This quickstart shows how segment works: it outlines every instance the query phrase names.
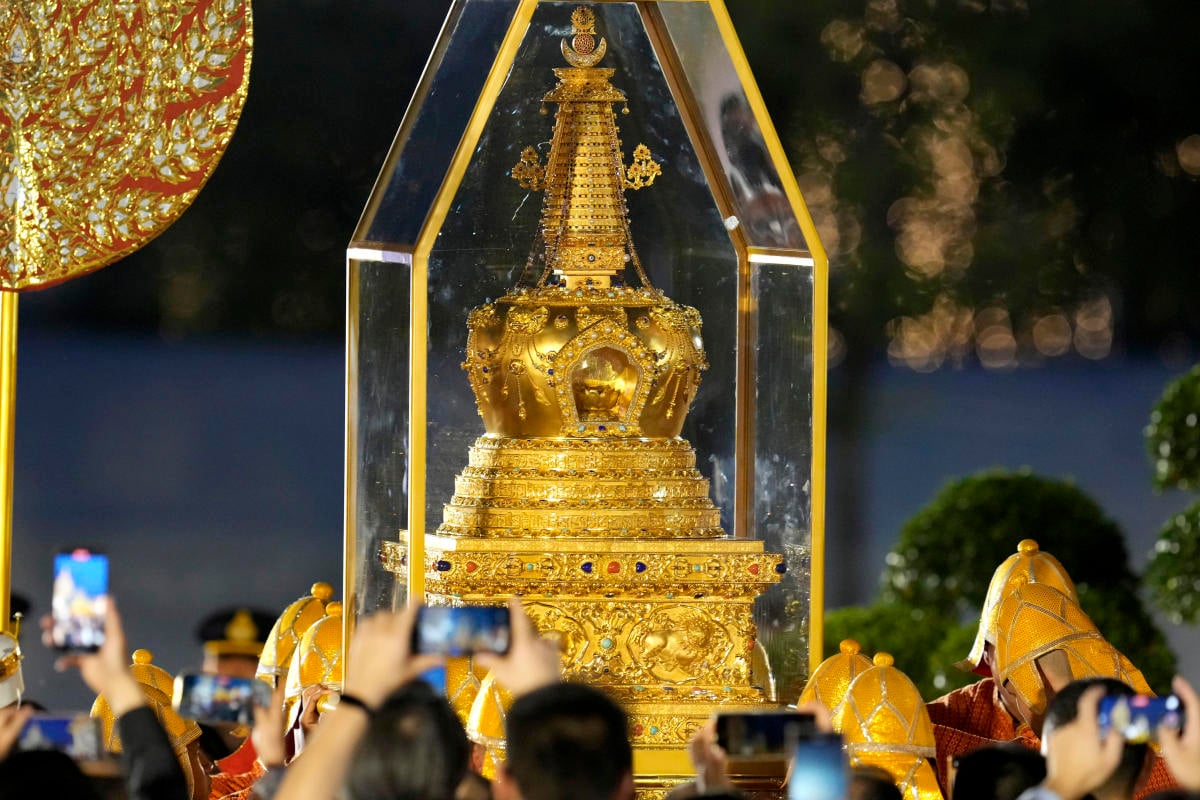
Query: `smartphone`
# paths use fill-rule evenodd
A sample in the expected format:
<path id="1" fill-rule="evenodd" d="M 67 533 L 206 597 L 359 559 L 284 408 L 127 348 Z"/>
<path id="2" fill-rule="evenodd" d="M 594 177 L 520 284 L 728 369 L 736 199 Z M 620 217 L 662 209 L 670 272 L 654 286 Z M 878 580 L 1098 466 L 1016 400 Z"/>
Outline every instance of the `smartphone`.
<path id="1" fill-rule="evenodd" d="M 795 711 L 768 711 L 737 713 L 717 713 L 716 718 L 716 732 L 717 744 L 732 758 L 774 757 L 790 754 L 803 738 L 810 737 L 817 732 L 814 714 Z"/>
<path id="2" fill-rule="evenodd" d="M 214 674 L 192 673 L 182 673 L 175 678 L 173 706 L 182 717 L 208 723 L 228 723 L 253 724 L 253 706 L 265 708 L 270 706 L 272 690 L 268 684 L 258 679 Z"/>
<path id="3" fill-rule="evenodd" d="M 841 736 L 835 733 L 814 733 L 796 744 L 788 780 L 788 800 L 844 800 L 849 788 L 848 766 Z"/>
<path id="4" fill-rule="evenodd" d="M 62 715 L 36 714 L 25 723 L 17 742 L 17 750 L 58 750 L 77 760 L 87 761 L 101 760 L 102 756 L 100 720 L 85 714 Z"/>
<path id="5" fill-rule="evenodd" d="M 1176 729 L 1182 729 L 1184 720 L 1184 709 L 1181 701 L 1175 694 L 1159 697 L 1144 695 L 1129 696 L 1106 696 L 1100 700 L 1098 715 L 1098 721 L 1103 736 L 1114 727 L 1127 742 L 1142 743 L 1154 740 L 1159 727 L 1164 724 Z"/>
<path id="6" fill-rule="evenodd" d="M 479 652 L 507 653 L 512 633 L 508 606 L 467 606 L 457 607 L 435 606 L 422 606 L 419 610 L 416 625 L 414 629 L 412 651 L 416 653 L 458 656 Z"/>
<path id="7" fill-rule="evenodd" d="M 105 636 L 105 618 L 108 601 L 109 564 L 106 555 L 82 547 L 56 553 L 54 560 L 51 639 L 55 648 L 63 651 L 94 652 L 103 644 Z"/>

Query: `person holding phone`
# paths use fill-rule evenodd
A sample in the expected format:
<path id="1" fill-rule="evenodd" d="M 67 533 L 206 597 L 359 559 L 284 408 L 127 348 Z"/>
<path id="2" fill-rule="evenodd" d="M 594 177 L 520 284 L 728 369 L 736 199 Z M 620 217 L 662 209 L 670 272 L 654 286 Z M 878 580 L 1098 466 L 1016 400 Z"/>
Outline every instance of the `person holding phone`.
<path id="1" fill-rule="evenodd" d="M 106 596 L 103 626 L 103 641 L 94 652 L 69 652 L 57 659 L 56 670 L 77 669 L 88 687 L 106 699 L 115 717 L 115 724 L 122 743 L 121 762 L 129 800 L 189 800 L 188 782 L 167 735 L 150 705 L 142 686 L 133 675 L 126 657 L 127 645 L 121 620 L 114 603 Z M 55 646 L 64 641 L 55 619 L 46 617 L 42 622 L 46 644 Z M 208 789 L 207 776 L 202 776 L 202 796 L 207 797 Z"/>

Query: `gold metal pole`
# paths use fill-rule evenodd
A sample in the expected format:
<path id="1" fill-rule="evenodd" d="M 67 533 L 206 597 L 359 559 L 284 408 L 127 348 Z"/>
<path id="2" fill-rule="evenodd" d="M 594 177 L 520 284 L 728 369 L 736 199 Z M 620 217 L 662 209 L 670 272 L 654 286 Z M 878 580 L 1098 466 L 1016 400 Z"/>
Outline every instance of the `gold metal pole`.
<path id="1" fill-rule="evenodd" d="M 10 613 L 13 500 L 13 490 L 15 423 L 18 296 L 17 292 L 3 291 L 0 295 L 0 630 L 10 630 Z"/>

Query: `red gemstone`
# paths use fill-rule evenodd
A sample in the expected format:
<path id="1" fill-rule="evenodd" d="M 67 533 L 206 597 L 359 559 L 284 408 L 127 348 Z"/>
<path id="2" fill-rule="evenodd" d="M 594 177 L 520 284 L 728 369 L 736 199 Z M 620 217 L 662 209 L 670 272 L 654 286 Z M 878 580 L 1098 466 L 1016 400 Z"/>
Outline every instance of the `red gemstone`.
<path id="1" fill-rule="evenodd" d="M 757 575 L 760 571 L 760 565 L 756 563 L 755 564 L 751 564 L 748 568 L 751 573 Z"/>
<path id="2" fill-rule="evenodd" d="M 635 736 L 641 736 L 644 731 L 644 726 L 641 724 L 636 724 L 633 731 Z"/>
<path id="3" fill-rule="evenodd" d="M 619 562 L 614 561 L 608 563 L 607 568 L 608 573 L 618 573 L 620 570 L 620 566 Z"/>
<path id="4" fill-rule="evenodd" d="M 465 566 L 467 573 L 474 572 L 479 566 L 474 562 L 468 561 Z"/>

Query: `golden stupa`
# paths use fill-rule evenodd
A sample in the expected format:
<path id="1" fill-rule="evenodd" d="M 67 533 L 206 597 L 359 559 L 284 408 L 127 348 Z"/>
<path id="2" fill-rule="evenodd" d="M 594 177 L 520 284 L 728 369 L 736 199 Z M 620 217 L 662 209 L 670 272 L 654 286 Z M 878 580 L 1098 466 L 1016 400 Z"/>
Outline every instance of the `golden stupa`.
<path id="1" fill-rule="evenodd" d="M 559 82 L 542 100 L 558 106 L 545 164 L 534 147 L 526 148 L 511 174 L 523 187 L 544 192 L 540 228 L 523 280 L 504 296 L 470 311 L 465 369 L 486 431 L 473 445 L 436 533 L 425 537 L 425 594 L 430 605 L 495 604 L 520 594 L 537 626 L 562 640 L 567 677 L 603 687 L 630 711 L 637 775 L 690 775 L 685 744 L 713 710 L 765 703 L 764 689 L 752 680 L 756 640 L 752 602 L 784 573 L 781 555 L 765 552 L 761 540 L 727 538 L 705 479 L 696 468 L 696 451 L 679 435 L 707 363 L 698 310 L 676 303 L 650 284 L 632 239 L 624 192 L 651 186 L 662 171 L 643 144 L 625 164 L 614 110 L 627 96 L 609 82 L 615 70 L 598 66 L 608 49 L 591 10 L 580 6 L 572 15 L 573 36 L 561 43 L 568 66 L 553 70 Z M 383 546 L 387 568 L 404 575 L 406 550 L 400 541 Z"/>

